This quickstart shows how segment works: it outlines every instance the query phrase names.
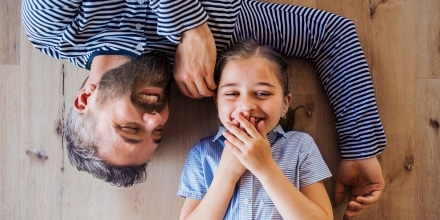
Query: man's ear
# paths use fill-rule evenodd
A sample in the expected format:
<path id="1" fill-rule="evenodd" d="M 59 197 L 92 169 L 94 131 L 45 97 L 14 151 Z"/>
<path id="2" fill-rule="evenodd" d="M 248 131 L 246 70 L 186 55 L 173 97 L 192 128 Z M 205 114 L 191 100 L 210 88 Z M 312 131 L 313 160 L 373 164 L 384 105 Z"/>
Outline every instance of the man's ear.
<path id="1" fill-rule="evenodd" d="M 73 107 L 78 113 L 84 113 L 84 112 L 86 109 L 88 104 L 89 98 L 95 90 L 96 89 L 96 85 L 94 84 L 88 84 L 79 90 L 74 100 Z"/>

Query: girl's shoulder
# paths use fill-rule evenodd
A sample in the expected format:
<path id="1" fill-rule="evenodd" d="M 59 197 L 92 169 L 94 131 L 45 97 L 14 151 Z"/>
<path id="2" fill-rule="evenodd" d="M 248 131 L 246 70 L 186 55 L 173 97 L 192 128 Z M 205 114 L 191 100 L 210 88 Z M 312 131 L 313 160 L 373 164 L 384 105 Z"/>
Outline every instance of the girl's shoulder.
<path id="1" fill-rule="evenodd" d="M 286 131 L 286 136 L 288 139 L 295 138 L 305 139 L 309 139 L 313 140 L 312 136 L 307 133 L 299 131 L 288 131 L 287 133 Z"/>

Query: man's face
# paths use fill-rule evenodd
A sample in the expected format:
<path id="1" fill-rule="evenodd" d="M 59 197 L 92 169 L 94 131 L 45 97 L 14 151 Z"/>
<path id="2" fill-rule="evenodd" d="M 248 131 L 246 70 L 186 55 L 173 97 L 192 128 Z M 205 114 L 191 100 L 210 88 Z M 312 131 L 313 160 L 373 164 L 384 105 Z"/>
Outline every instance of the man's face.
<path id="1" fill-rule="evenodd" d="M 96 118 L 95 135 L 95 139 L 97 143 L 98 156 L 108 163 L 117 166 L 137 166 L 146 162 L 150 159 L 159 143 L 162 139 L 162 131 L 164 124 L 168 121 L 169 111 L 168 106 L 170 91 L 170 72 L 153 70 L 143 71 L 142 67 L 135 67 L 122 71 L 110 71 L 104 74 L 97 89 L 97 92 L 93 93 L 89 100 L 92 111 Z"/>

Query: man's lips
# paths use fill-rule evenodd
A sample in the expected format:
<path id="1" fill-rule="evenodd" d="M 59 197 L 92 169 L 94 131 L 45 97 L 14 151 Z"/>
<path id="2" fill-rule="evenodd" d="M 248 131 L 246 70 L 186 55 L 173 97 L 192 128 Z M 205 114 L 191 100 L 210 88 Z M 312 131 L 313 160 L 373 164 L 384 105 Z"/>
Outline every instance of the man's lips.
<path id="1" fill-rule="evenodd" d="M 134 96 L 143 102 L 149 103 L 153 104 L 158 102 L 159 100 L 159 95 L 154 95 L 142 93 L 139 93 Z"/>
<path id="2" fill-rule="evenodd" d="M 147 103 L 153 104 L 157 103 L 161 101 L 163 89 L 159 88 L 146 88 L 148 89 L 144 89 L 137 92 L 135 96 L 137 98 L 141 101 Z"/>

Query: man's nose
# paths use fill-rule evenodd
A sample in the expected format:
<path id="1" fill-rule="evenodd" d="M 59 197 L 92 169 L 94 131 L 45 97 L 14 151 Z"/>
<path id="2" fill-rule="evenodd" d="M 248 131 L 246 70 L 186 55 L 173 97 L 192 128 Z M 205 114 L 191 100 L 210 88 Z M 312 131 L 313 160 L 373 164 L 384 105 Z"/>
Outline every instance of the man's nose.
<path id="1" fill-rule="evenodd" d="M 162 121 L 162 115 L 155 111 L 156 112 L 148 113 L 144 113 L 143 116 L 143 120 L 147 128 L 151 129 L 152 130 L 156 128 L 157 126 L 161 125 Z"/>

